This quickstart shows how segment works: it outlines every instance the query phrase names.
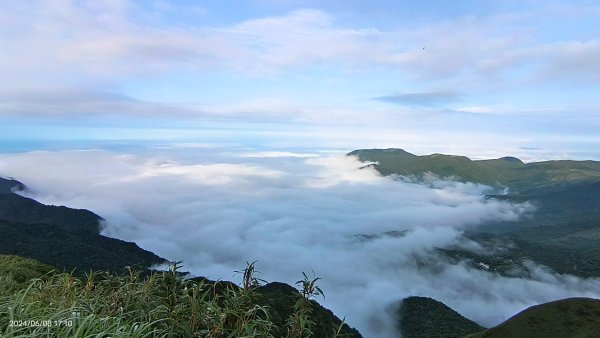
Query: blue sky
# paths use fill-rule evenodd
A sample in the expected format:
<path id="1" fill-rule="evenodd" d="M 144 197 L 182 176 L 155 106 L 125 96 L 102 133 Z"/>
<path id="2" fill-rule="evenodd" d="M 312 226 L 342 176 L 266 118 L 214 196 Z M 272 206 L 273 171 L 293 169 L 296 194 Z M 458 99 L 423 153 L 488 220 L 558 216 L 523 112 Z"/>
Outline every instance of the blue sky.
<path id="1" fill-rule="evenodd" d="M 600 6 L 593 1 L 339 1 L 263 0 L 247 1 L 45 1 L 6 1 L 0 4 L 0 136 L 2 151 L 70 143 L 70 147 L 86 147 L 91 142 L 194 142 L 280 149 L 348 149 L 372 147 L 401 147 L 416 153 L 447 152 L 482 158 L 512 154 L 528 160 L 559 158 L 600 158 L 600 42 Z"/>

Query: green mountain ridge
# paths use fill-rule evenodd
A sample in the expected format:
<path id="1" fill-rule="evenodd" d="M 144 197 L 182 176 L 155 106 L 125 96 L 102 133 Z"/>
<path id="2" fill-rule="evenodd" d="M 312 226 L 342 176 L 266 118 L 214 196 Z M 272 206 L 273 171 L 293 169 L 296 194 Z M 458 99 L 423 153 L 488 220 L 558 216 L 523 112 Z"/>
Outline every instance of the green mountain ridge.
<path id="1" fill-rule="evenodd" d="M 70 271 L 75 269 L 78 275 L 90 270 L 111 271 L 123 271 L 126 266 L 136 266 L 142 268 L 148 268 L 156 264 L 167 263 L 164 259 L 149 251 L 140 248 L 137 244 L 103 236 L 97 233 L 76 233 L 65 230 L 55 224 L 40 223 L 26 224 L 0 220 L 0 231 L 3 235 L 0 239 L 0 254 L 12 254 L 24 257 L 35 259 L 63 270 Z"/>
<path id="2" fill-rule="evenodd" d="M 75 209 L 62 206 L 45 205 L 32 199 L 13 193 L 0 194 L 0 219 L 13 222 L 27 224 L 35 224 L 40 223 L 51 224 L 59 227 L 66 231 L 84 234 L 93 233 L 98 233 L 100 230 L 100 223 L 104 219 L 89 210 L 81 209 Z"/>
<path id="3" fill-rule="evenodd" d="M 570 186 L 574 184 L 600 181 L 600 161 L 580 161 L 562 160 L 524 163 L 517 158 L 508 156 L 496 159 L 482 160 L 472 160 L 464 156 L 436 154 L 419 156 L 398 148 L 388 149 L 366 149 L 354 150 L 346 155 L 351 156 L 357 156 L 361 161 L 375 162 L 374 167 L 383 175 L 390 175 L 394 174 L 420 177 L 427 173 L 433 174 L 442 178 L 455 178 L 462 181 L 476 182 L 497 187 L 509 187 L 513 192 L 524 193 L 550 189 L 559 190 Z"/>

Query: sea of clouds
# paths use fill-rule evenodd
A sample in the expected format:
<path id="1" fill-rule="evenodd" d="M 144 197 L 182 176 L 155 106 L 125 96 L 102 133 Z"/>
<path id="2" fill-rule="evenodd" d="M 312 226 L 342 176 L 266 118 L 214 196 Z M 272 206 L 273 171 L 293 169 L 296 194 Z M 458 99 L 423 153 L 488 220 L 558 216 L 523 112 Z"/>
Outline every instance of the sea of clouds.
<path id="1" fill-rule="evenodd" d="M 484 197 L 492 188 L 476 184 L 447 181 L 431 178 L 418 182 L 403 178 L 382 177 L 372 168 L 352 157 L 306 153 L 264 152 L 201 148 L 165 148 L 128 154 L 99 150 L 25 153 L 0 155 L 0 175 L 16 177 L 30 187 L 35 198 L 43 203 L 90 209 L 106 219 L 104 235 L 131 241 L 170 260 L 183 260 L 185 270 L 213 279 L 240 280 L 232 271 L 244 268 L 247 261 L 256 261 L 262 279 L 292 283 L 302 278 L 301 272 L 318 276 L 326 297 L 317 300 L 369 337 L 396 337 L 393 310 L 402 298 L 413 295 L 432 297 L 441 301 L 484 326 L 495 325 L 533 304 L 573 296 L 600 297 L 600 280 L 558 275 L 530 262 L 528 277 L 511 278 L 472 268 L 466 263 L 450 263 L 434 249 L 460 246 L 470 249 L 481 247 L 462 236 L 463 232 L 488 221 L 515 220 L 531 210 L 527 204 L 511 204 Z M 387 236 L 386 232 L 402 233 L 402 236 Z"/>

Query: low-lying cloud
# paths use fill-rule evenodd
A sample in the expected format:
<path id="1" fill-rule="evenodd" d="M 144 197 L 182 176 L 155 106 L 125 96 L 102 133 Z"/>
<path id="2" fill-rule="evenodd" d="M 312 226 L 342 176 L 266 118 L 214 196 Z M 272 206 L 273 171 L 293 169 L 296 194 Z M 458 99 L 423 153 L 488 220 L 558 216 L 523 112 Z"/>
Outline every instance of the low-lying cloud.
<path id="1" fill-rule="evenodd" d="M 369 337 L 394 337 L 394 319 L 390 317 L 390 309 L 398 300 L 411 295 L 429 296 L 442 301 L 468 317 L 486 326 L 494 325 L 530 305 L 570 296 L 600 296 L 600 281 L 557 275 L 530 263 L 527 277 L 509 278 L 471 268 L 466 263 L 450 264 L 434 250 L 455 245 L 476 246 L 461 235 L 464 230 L 492 220 L 515 220 L 528 210 L 528 205 L 516 205 L 484 198 L 491 188 L 480 185 L 432 179 L 421 183 L 383 177 L 354 158 L 342 156 L 274 156 L 269 152 L 262 158 L 259 153 L 236 154 L 231 152 L 212 154 L 208 148 L 192 156 L 174 150 L 152 155 L 131 155 L 102 151 L 36 152 L 0 156 L 0 174 L 14 176 L 28 185 L 42 202 L 91 209 L 107 219 L 105 235 L 132 241 L 170 260 L 184 260 L 185 268 L 193 273 L 215 279 L 235 279 L 233 271 L 244 267 L 246 261 L 257 260 L 262 279 L 292 283 L 301 277 L 301 272 L 316 272 L 327 298 L 318 300 Z M 385 236 L 391 232 L 404 235 Z"/>

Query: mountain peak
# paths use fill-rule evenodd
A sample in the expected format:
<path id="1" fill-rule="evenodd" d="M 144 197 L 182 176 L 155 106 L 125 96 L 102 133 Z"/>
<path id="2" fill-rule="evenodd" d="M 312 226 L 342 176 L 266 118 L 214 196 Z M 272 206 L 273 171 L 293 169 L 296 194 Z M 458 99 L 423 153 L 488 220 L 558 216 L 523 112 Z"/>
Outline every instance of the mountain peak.
<path id="1" fill-rule="evenodd" d="M 507 156 L 499 158 L 499 160 L 507 161 L 507 162 L 523 164 L 525 163 L 518 158 L 510 156 Z"/>
<path id="2" fill-rule="evenodd" d="M 403 299 L 398 310 L 400 329 L 403 337 L 407 338 L 460 337 L 485 330 L 480 325 L 466 318 L 443 303 L 431 298 L 414 296 Z"/>

